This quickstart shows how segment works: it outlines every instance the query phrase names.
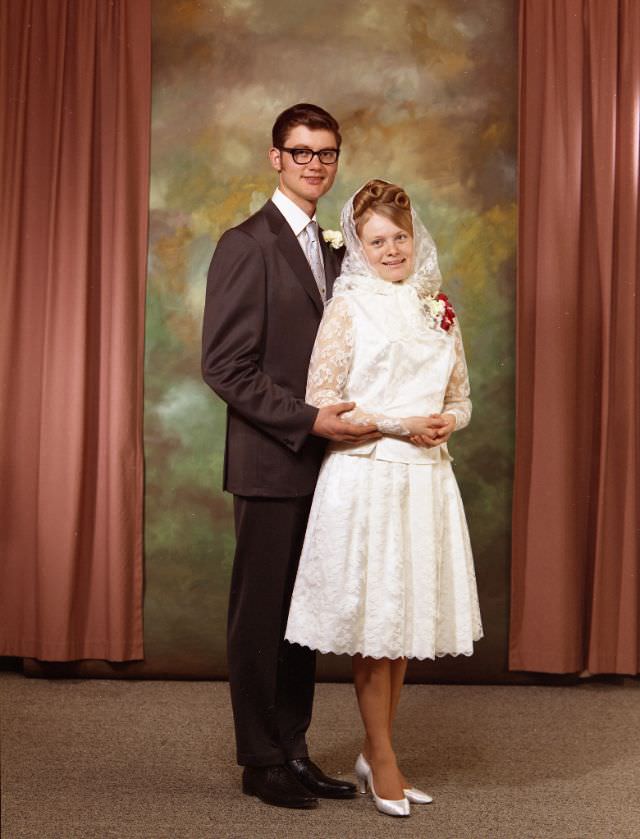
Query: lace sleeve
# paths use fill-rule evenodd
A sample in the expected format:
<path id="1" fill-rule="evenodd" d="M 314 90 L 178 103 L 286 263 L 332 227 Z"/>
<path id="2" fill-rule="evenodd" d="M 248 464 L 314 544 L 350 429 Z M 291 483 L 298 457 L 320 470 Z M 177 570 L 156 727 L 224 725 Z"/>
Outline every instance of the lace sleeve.
<path id="1" fill-rule="evenodd" d="M 456 431 L 469 425 L 471 414 L 470 386 L 462 338 L 457 319 L 454 327 L 455 353 L 455 363 L 446 389 L 442 413 L 448 413 L 454 415 L 456 422 Z"/>
<path id="2" fill-rule="evenodd" d="M 354 330 L 348 302 L 344 297 L 336 297 L 327 304 L 315 342 L 310 362 L 307 383 L 306 402 L 319 408 L 344 401 L 344 392 L 350 369 L 354 346 Z M 374 424 L 384 434 L 399 436 L 408 436 L 409 432 L 400 419 L 387 417 L 383 415 L 366 413 L 357 407 L 350 411 L 342 414 L 341 418 L 349 422 L 360 425 Z"/>

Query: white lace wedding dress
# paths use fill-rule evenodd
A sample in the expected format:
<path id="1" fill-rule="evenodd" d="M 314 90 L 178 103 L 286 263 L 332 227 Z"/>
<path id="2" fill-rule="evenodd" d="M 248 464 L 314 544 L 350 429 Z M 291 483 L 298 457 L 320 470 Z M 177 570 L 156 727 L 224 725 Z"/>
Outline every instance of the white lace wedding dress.
<path id="1" fill-rule="evenodd" d="M 433 448 L 419 447 L 409 442 L 402 418 L 447 412 L 455 415 L 457 430 L 468 424 L 471 411 L 467 370 L 458 322 L 448 331 L 443 330 L 425 307 L 424 290 L 433 291 L 433 284 L 386 282 L 365 269 L 341 277 L 326 309 L 315 344 L 308 377 L 307 402 L 319 407 L 344 401 L 357 403 L 351 421 L 374 421 L 385 435 L 380 440 L 358 445 L 330 444 L 320 471 L 299 566 L 285 636 L 287 640 L 321 651 L 393 658 L 404 656 L 421 659 L 452 654 L 470 655 L 482 632 L 472 555 L 463 506 L 446 445 Z"/>

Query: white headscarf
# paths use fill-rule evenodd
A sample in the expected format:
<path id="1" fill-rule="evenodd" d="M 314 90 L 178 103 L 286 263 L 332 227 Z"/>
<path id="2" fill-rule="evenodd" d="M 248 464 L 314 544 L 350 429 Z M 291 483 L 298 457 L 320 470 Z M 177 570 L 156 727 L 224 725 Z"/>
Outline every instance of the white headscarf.
<path id="1" fill-rule="evenodd" d="M 357 234 L 353 210 L 353 202 L 361 187 L 351 197 L 344 206 L 341 213 L 341 223 L 346 249 L 339 277 L 335 281 L 333 291 L 334 296 L 353 288 L 373 288 L 372 282 L 378 284 L 412 286 L 420 298 L 434 296 L 438 293 L 441 283 L 441 276 L 438 263 L 436 246 L 427 229 L 411 206 L 411 215 L 413 230 L 414 262 L 412 272 L 408 278 L 400 283 L 394 284 L 382 279 L 368 262 L 362 243 Z M 377 286 L 382 290 L 385 286 Z"/>

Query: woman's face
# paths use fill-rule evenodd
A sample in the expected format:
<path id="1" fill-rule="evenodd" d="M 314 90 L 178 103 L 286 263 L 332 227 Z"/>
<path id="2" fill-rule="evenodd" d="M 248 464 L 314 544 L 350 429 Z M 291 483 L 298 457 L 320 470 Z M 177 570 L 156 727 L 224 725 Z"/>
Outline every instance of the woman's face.
<path id="1" fill-rule="evenodd" d="M 413 238 L 406 230 L 396 225 L 391 219 L 373 212 L 361 228 L 360 238 L 368 261 L 371 267 L 382 279 L 392 282 L 400 282 L 408 278 L 412 271 L 414 254 Z"/>

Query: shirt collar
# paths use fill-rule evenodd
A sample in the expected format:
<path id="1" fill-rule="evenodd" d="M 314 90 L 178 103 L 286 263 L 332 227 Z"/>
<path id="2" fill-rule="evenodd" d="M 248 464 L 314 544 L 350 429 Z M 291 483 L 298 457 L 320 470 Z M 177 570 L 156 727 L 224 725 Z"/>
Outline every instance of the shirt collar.
<path id="1" fill-rule="evenodd" d="M 296 236 L 299 236 L 302 231 L 306 228 L 310 220 L 316 221 L 316 214 L 311 218 L 288 197 L 283 192 L 276 188 L 271 200 L 280 211 Z"/>

